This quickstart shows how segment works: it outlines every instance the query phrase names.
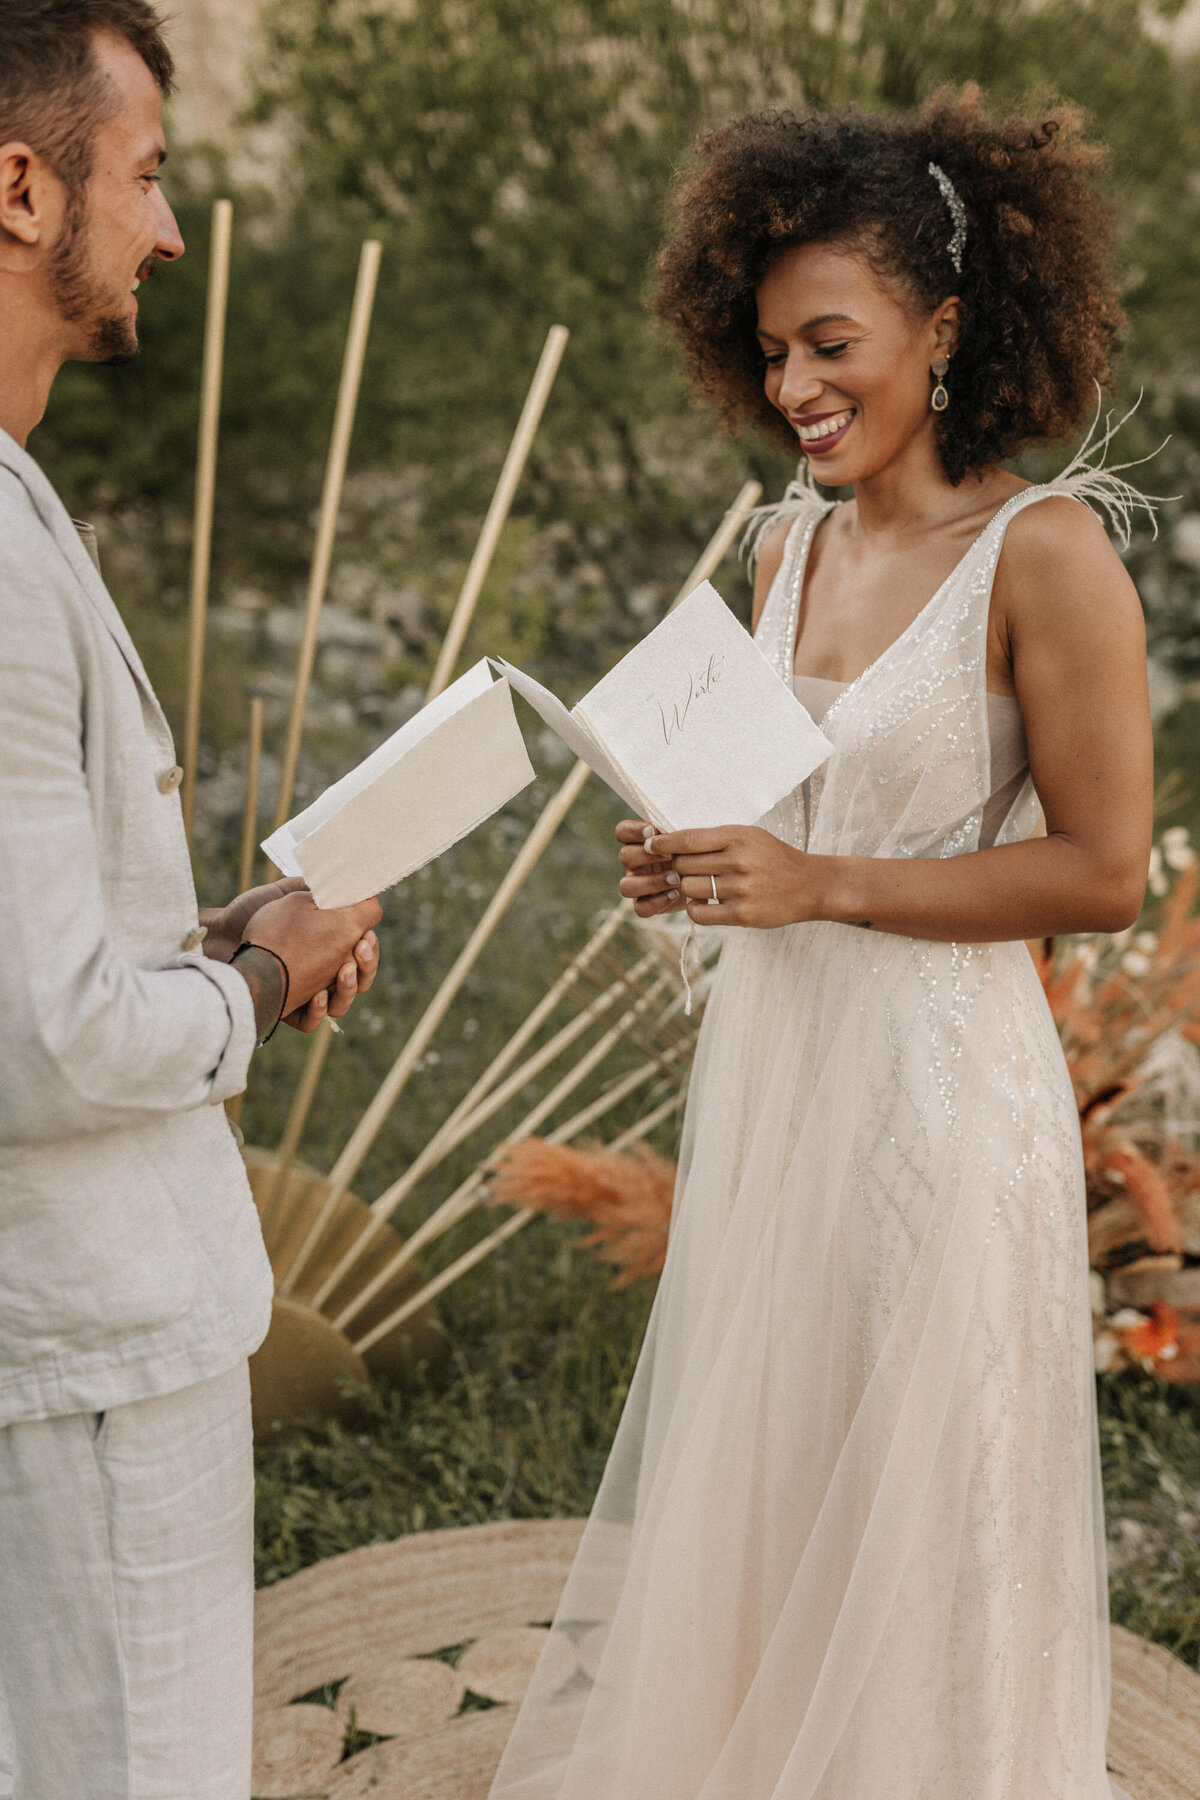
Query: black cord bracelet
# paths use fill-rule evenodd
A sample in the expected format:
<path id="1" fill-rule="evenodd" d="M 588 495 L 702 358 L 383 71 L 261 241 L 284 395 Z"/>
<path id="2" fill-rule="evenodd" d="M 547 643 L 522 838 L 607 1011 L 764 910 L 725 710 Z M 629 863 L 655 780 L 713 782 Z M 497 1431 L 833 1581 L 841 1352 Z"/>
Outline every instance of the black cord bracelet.
<path id="1" fill-rule="evenodd" d="M 231 966 L 243 951 L 257 950 L 272 956 L 279 965 L 283 975 L 283 996 L 278 1014 L 269 1031 L 256 1041 L 259 1047 L 268 1042 L 282 1019 L 287 1014 L 290 989 L 290 978 L 287 966 L 283 958 L 267 946 L 246 940 L 239 944 L 230 959 Z"/>

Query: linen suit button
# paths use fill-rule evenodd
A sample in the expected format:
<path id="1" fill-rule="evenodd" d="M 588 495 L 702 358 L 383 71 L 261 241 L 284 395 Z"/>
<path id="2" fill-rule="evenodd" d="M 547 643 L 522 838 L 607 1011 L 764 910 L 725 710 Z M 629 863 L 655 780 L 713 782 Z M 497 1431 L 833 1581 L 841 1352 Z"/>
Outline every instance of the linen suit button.
<path id="1" fill-rule="evenodd" d="M 157 781 L 158 790 L 162 795 L 167 795 L 173 792 L 180 786 L 184 772 L 181 766 L 175 765 L 160 774 Z"/>
<path id="2" fill-rule="evenodd" d="M 207 927 L 197 926 L 187 932 L 180 945 L 183 951 L 191 951 L 199 947 L 207 937 Z"/>

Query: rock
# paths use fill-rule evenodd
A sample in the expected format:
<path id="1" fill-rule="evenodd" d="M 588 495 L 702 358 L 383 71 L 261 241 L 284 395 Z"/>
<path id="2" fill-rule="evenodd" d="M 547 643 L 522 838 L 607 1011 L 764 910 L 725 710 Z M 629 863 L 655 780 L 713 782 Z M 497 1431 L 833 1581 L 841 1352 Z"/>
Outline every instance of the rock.
<path id="1" fill-rule="evenodd" d="M 1172 534 L 1171 549 L 1176 559 L 1192 569 L 1200 571 L 1200 513 L 1191 513 L 1179 519 Z"/>
<path id="2" fill-rule="evenodd" d="M 383 635 L 377 625 L 337 607 L 326 605 L 320 614 L 318 626 L 318 642 L 321 646 L 334 645 L 358 651 L 377 651 L 381 648 Z M 299 644 L 303 628 L 304 614 L 301 607 L 276 607 L 265 618 L 265 629 L 273 648 L 291 651 Z"/>
<path id="3" fill-rule="evenodd" d="M 1179 1267 L 1179 1259 L 1166 1258 L 1156 1259 L 1145 1258 L 1140 1265 L 1112 1271 L 1106 1280 L 1111 1302 L 1146 1309 L 1156 1300 L 1162 1300 L 1177 1309 L 1200 1309 L 1200 1267 Z"/>

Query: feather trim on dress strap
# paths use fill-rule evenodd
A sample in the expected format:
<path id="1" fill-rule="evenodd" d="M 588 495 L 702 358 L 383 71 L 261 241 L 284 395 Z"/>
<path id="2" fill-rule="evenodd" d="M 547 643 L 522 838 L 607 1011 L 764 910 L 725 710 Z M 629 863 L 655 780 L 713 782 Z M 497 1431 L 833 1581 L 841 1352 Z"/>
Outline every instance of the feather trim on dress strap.
<path id="1" fill-rule="evenodd" d="M 1096 413 L 1083 444 L 1061 473 L 1043 485 L 1049 490 L 1068 494 L 1105 513 L 1110 527 L 1125 550 L 1129 547 L 1133 515 L 1138 510 L 1144 511 L 1150 519 L 1156 538 L 1158 533 L 1155 505 L 1181 497 L 1146 495 L 1121 478 L 1119 472 L 1149 461 L 1163 449 L 1169 438 L 1148 455 L 1123 464 L 1106 467 L 1108 449 L 1116 435 L 1134 414 L 1141 402 L 1144 390 L 1126 414 L 1114 424 L 1111 410 L 1105 417 L 1102 434 L 1100 420 L 1103 398 L 1097 383 L 1098 399 Z"/>
<path id="2" fill-rule="evenodd" d="M 778 525 L 790 522 L 814 506 L 823 508 L 829 504 L 822 496 L 812 478 L 806 457 L 801 463 L 797 476 L 786 488 L 782 499 L 750 509 L 748 523 L 739 547 L 739 556 L 745 559 L 749 572 L 753 571 L 766 540 Z"/>

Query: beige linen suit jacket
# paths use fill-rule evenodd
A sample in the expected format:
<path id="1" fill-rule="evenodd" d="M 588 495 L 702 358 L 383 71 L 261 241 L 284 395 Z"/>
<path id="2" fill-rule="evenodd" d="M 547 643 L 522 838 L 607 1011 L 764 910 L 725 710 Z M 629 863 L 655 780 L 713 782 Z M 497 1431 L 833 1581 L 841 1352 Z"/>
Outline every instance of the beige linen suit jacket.
<path id="1" fill-rule="evenodd" d="M 34 461 L 0 430 L 0 1424 L 114 1405 L 176 1389 L 227 1370 L 259 1344 L 269 1323 L 272 1281 L 241 1159 L 220 1102 L 243 1088 L 255 1032 L 251 996 L 238 972 L 185 947 L 198 922 L 170 731 L 117 610 L 59 499 Z"/>

